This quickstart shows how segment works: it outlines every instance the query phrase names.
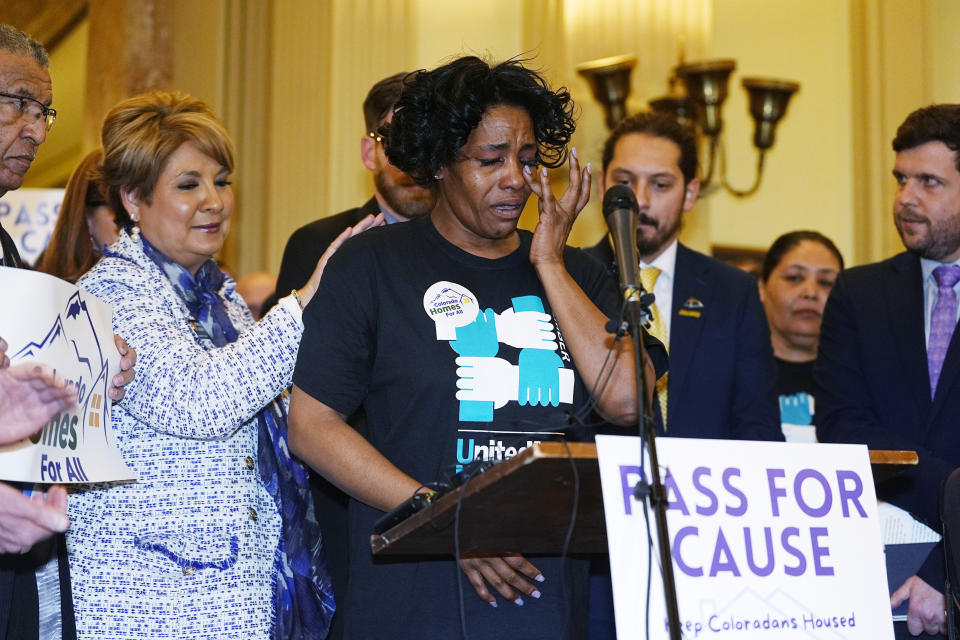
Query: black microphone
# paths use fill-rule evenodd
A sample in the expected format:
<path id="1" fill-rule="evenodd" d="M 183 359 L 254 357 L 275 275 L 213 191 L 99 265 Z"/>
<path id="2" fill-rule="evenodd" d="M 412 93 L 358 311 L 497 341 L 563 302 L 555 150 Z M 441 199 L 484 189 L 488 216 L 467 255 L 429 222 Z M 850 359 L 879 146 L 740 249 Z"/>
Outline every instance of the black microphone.
<path id="1" fill-rule="evenodd" d="M 636 198 L 631 189 L 624 185 L 614 185 L 605 192 L 603 199 L 602 210 L 611 236 L 619 272 L 620 288 L 625 298 L 632 298 L 641 289 L 638 280 L 638 270 L 639 266 L 636 243 L 639 208 Z"/>
<path id="2" fill-rule="evenodd" d="M 605 192 L 602 206 L 605 219 L 611 236 L 616 257 L 619 274 L 620 290 L 625 303 L 623 321 L 608 323 L 607 328 L 608 333 L 623 333 L 631 323 L 648 327 L 651 320 L 650 309 L 655 299 L 653 293 L 645 292 L 639 280 L 639 262 L 636 243 L 639 209 L 634 193 L 625 185 L 615 185 Z"/>

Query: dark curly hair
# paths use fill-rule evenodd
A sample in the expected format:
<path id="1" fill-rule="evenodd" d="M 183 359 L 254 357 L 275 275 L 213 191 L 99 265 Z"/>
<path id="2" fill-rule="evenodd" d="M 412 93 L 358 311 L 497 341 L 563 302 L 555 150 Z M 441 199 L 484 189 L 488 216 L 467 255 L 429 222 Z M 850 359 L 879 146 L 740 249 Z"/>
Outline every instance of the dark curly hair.
<path id="1" fill-rule="evenodd" d="M 430 71 L 420 70 L 407 76 L 390 125 L 380 128 L 386 144 L 385 150 L 390 162 L 424 186 L 431 186 L 441 168 L 452 164 L 471 133 L 479 124 L 485 112 L 492 107 L 503 105 L 519 107 L 525 110 L 531 118 L 537 143 L 537 162 L 552 169 L 566 162 L 567 146 L 575 129 L 573 112 L 574 104 L 566 88 L 553 91 L 539 74 L 523 66 L 524 60 L 511 59 L 492 66 L 480 58 L 468 55 Z"/>
<path id="2" fill-rule="evenodd" d="M 960 172 L 960 139 L 960 104 L 935 104 L 913 111 L 898 128 L 892 143 L 893 150 L 897 153 L 920 146 L 929 142 L 940 141 L 955 153 L 954 164 Z"/>

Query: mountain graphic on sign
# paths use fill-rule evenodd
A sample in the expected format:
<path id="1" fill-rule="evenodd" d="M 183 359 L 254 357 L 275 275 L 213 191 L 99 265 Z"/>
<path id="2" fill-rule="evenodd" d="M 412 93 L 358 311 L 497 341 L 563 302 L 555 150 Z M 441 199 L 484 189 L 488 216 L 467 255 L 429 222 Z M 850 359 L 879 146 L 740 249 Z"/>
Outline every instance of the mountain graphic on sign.
<path id="1" fill-rule="evenodd" d="M 80 437 L 85 438 L 87 428 L 95 428 L 91 435 L 105 438 L 105 430 L 99 428 L 103 422 L 100 414 L 108 414 L 111 409 L 110 403 L 102 403 L 101 397 L 106 395 L 107 376 L 109 364 L 105 359 L 84 299 L 85 292 L 77 291 L 67 301 L 63 309 L 40 337 L 29 340 L 10 357 L 13 362 L 27 359 L 42 362 L 68 362 L 74 364 L 59 368 L 57 372 L 78 386 L 78 407 L 68 410 L 69 414 L 79 412 Z M 91 399 L 95 399 L 94 406 L 91 406 Z M 95 415 L 87 415 L 92 411 Z"/>

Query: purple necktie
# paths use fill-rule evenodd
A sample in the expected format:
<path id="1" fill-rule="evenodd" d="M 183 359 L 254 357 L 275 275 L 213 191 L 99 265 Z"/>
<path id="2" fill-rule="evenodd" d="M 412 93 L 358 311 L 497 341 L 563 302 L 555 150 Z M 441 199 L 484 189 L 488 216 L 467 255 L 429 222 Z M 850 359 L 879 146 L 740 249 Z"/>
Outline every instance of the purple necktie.
<path id="1" fill-rule="evenodd" d="M 938 287 L 937 299 L 931 315 L 929 340 L 927 349 L 931 399 L 935 394 L 943 363 L 955 327 L 957 323 L 957 297 L 954 287 L 960 279 L 960 266 L 954 265 L 942 265 L 933 270 L 933 275 Z"/>

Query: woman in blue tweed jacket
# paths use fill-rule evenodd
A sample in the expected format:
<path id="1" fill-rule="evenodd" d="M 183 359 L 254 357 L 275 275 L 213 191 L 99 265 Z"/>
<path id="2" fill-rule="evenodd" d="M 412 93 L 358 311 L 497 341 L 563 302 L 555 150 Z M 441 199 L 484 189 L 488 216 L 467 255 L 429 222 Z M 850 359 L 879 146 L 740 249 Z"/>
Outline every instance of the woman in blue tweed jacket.
<path id="1" fill-rule="evenodd" d="M 68 539 L 79 638 L 323 638 L 334 606 L 303 467 L 290 459 L 286 443 L 286 397 L 302 332 L 301 308 L 313 297 L 327 255 L 306 287 L 290 295 L 255 325 L 234 284 L 211 259 L 222 247 L 235 204 L 229 180 L 233 167 L 233 146 L 225 129 L 204 103 L 183 94 L 155 92 L 122 101 L 106 116 L 102 137 L 104 153 L 101 178 L 125 231 L 79 285 L 113 306 L 115 330 L 138 352 L 138 374 L 114 414 L 117 440 L 126 462 L 138 472 L 137 482 L 92 486 L 70 498 L 72 525 Z M 352 232 L 375 223 L 371 217 Z"/>

